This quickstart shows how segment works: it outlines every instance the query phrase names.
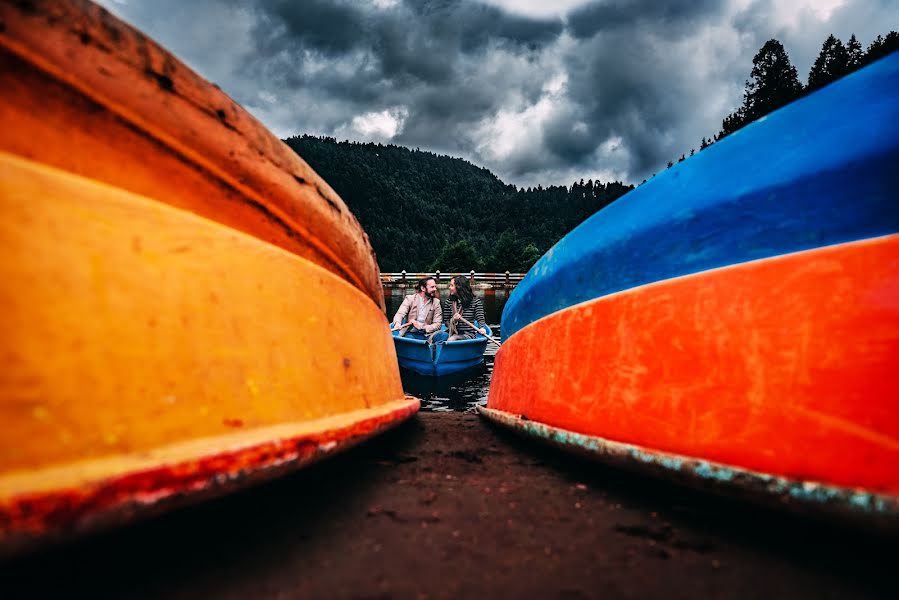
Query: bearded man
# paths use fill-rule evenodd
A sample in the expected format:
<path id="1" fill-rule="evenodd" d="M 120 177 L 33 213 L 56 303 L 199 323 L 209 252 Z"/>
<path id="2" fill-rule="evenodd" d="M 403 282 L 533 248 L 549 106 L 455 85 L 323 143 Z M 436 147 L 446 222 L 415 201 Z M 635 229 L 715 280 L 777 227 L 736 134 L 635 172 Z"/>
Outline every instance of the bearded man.
<path id="1" fill-rule="evenodd" d="M 393 318 L 392 323 L 392 329 L 401 328 L 404 317 L 410 325 L 401 330 L 399 336 L 407 336 L 418 339 L 424 339 L 430 334 L 440 329 L 443 318 L 438 297 L 436 280 L 432 277 L 427 277 L 418 281 L 416 285 L 417 292 L 406 296 Z"/>

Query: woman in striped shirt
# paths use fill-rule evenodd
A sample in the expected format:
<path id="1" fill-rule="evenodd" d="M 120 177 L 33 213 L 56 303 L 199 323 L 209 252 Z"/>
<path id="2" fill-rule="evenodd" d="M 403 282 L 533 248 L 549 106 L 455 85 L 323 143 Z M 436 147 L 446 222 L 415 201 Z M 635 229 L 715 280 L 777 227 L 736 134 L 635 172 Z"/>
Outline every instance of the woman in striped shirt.
<path id="1" fill-rule="evenodd" d="M 450 336 L 447 341 L 470 339 L 476 338 L 476 330 L 461 320 L 462 317 L 472 323 L 476 321 L 479 327 L 478 332 L 486 336 L 484 309 L 480 298 L 474 296 L 469 280 L 464 276 L 453 277 L 449 284 L 449 298 L 443 303 L 443 322 L 447 324 Z"/>

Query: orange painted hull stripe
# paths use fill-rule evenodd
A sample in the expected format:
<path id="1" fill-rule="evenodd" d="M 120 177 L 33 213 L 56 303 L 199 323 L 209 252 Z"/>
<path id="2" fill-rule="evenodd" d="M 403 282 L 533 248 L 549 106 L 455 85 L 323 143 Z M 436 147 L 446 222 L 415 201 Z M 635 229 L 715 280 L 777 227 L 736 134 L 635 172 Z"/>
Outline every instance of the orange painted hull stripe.
<path id="1" fill-rule="evenodd" d="M 571 307 L 538 320 L 511 337 L 497 354 L 487 406 L 575 432 L 800 480 L 811 480 L 899 495 L 899 235 L 891 235 L 730 266 L 638 287 Z"/>

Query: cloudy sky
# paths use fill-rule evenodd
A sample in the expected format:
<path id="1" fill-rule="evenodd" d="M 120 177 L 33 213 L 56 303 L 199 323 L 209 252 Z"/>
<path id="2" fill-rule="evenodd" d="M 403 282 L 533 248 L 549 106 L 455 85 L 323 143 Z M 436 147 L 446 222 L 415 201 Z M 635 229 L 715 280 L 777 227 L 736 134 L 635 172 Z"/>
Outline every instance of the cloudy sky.
<path id="1" fill-rule="evenodd" d="M 830 32 L 845 41 L 854 32 L 865 48 L 875 36 L 899 28 L 899 3 L 895 0 L 190 0 L 103 0 L 102 4 L 161 43 L 199 73 L 222 88 L 282 138 L 305 133 L 362 141 L 387 142 L 464 158 L 519 186 L 566 184 L 584 178 L 638 183 L 720 130 L 722 118 L 740 104 L 753 55 L 771 37 L 781 40 L 803 80 Z"/>

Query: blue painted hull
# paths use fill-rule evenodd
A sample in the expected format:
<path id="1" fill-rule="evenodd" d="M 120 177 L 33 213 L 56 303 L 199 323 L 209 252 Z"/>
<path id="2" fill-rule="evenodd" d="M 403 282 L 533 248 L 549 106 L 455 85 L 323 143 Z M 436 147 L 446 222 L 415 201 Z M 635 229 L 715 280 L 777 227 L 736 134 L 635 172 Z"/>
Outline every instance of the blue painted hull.
<path id="1" fill-rule="evenodd" d="M 397 332 L 393 332 L 397 356 L 400 367 L 428 376 L 439 376 L 454 373 L 475 367 L 483 363 L 483 356 L 488 342 L 486 338 L 480 337 L 470 340 L 446 342 L 438 342 L 430 345 L 427 341 L 398 336 Z M 487 327 L 488 335 L 492 335 L 492 331 Z"/>

